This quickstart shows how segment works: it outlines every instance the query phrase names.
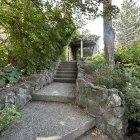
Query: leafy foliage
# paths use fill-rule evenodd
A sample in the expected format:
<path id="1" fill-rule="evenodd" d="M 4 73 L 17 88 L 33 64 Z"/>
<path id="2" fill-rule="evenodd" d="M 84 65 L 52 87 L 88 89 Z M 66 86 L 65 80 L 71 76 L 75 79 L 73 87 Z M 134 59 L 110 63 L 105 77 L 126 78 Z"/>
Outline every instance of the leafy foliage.
<path id="1" fill-rule="evenodd" d="M 130 77 L 130 81 L 131 80 L 128 84 L 127 82 L 127 86 L 125 87 L 125 91 L 124 93 L 128 109 L 126 113 L 126 115 L 129 121 L 129 124 L 128 129 L 131 133 L 140 132 L 140 86 L 139 88 L 140 79 L 139 79 L 135 77 Z"/>
<path id="2" fill-rule="evenodd" d="M 76 19 L 78 20 L 78 17 L 80 19 L 81 14 L 84 14 L 86 18 L 90 19 L 93 18 L 95 19 L 96 18 L 100 16 L 110 16 L 114 17 L 119 11 L 118 7 L 114 6 L 116 5 L 111 5 L 108 0 L 104 1 L 105 0 L 90 0 L 86 1 L 72 0 L 62 0 L 60 1 L 64 3 L 63 4 L 68 8 L 66 9 L 70 9 L 73 13 L 77 15 L 76 17 L 77 17 Z M 100 6 L 103 4 L 105 3 L 106 7 L 107 7 L 106 10 L 103 11 L 99 9 L 99 5 Z M 53 0 L 54 2 L 56 1 L 54 0 Z"/>
<path id="3" fill-rule="evenodd" d="M 2 129 L 7 127 L 13 124 L 14 123 L 19 123 L 21 120 L 21 114 L 19 113 L 14 105 L 7 105 L 3 108 L 5 109 L 0 110 L 0 128 Z"/>
<path id="4" fill-rule="evenodd" d="M 92 63 L 88 64 L 84 63 L 86 64 L 82 64 L 81 67 L 83 70 L 84 68 L 84 72 L 90 74 L 92 74 L 95 70 L 100 68 L 100 66 L 101 68 L 103 64 L 96 64 Z"/>
<path id="5" fill-rule="evenodd" d="M 51 66 L 52 62 L 56 60 L 60 56 L 62 49 L 63 51 L 63 46 L 67 45 L 72 35 L 75 31 L 75 25 L 71 14 L 63 12 L 63 7 L 58 7 L 53 5 L 53 3 L 47 1 L 45 5 L 39 0 L 34 1 L 22 0 L 20 1 L 5 1 L 1 2 L 1 11 L 0 22 L 2 28 L 8 36 L 5 38 L 9 47 L 8 54 L 8 63 L 18 67 L 25 70 L 28 74 L 36 72 L 41 69 L 48 68 Z"/>
<path id="6" fill-rule="evenodd" d="M 136 41 L 131 43 L 126 47 L 121 47 L 117 48 L 116 52 L 115 53 L 115 60 L 117 64 L 118 62 L 120 66 L 124 68 L 128 72 L 126 73 L 129 80 L 130 81 L 126 83 L 128 84 L 124 87 L 123 93 L 124 93 L 128 108 L 128 110 L 126 113 L 127 116 L 129 120 L 129 127 L 130 131 L 134 131 L 134 132 L 139 130 L 140 128 L 138 124 L 140 124 L 140 84 L 140 60 L 140 45 L 138 41 L 136 43 Z"/>
<path id="7" fill-rule="evenodd" d="M 0 46 L 0 68 L 1 68 L 6 65 L 7 58 L 6 57 L 6 52 L 7 54 L 6 47 L 4 46 Z"/>
<path id="8" fill-rule="evenodd" d="M 92 56 L 87 58 L 87 60 L 91 60 L 93 63 L 97 64 L 101 64 L 105 62 L 104 55 L 101 53 L 96 53 L 96 54 Z"/>
<path id="9" fill-rule="evenodd" d="M 66 51 L 67 47 L 66 45 L 63 49 L 62 54 L 61 52 L 60 58 L 62 61 L 66 61 Z"/>
<path id="10" fill-rule="evenodd" d="M 96 85 L 103 85 L 107 87 L 108 88 L 116 88 L 122 91 L 123 91 L 125 86 L 126 86 L 126 82 L 129 82 L 129 78 L 125 74 L 125 70 L 123 69 L 118 68 L 118 66 L 114 66 L 116 67 L 115 69 L 111 66 L 104 64 L 98 64 L 90 63 L 92 64 L 83 65 L 82 68 L 84 68 L 85 73 L 93 74 L 92 75 L 94 80 L 92 82 Z"/>
<path id="11" fill-rule="evenodd" d="M 134 86 L 130 83 L 129 82 L 125 89 L 126 91 L 126 100 L 128 104 L 129 108 L 128 116 L 130 118 L 128 119 L 140 121 L 140 89 L 136 86 Z M 140 80 L 136 80 L 139 82 L 140 82 Z M 136 114 L 134 113 L 135 111 L 136 113 Z"/>
<path id="12" fill-rule="evenodd" d="M 130 71 L 131 71 L 133 77 L 134 76 L 139 77 L 140 79 L 140 60 L 139 62 L 140 58 L 140 44 L 137 42 L 133 42 L 126 48 L 117 48 L 117 50 L 115 52 L 115 61 L 116 63 L 120 63 L 122 66 L 126 68 Z"/>
<path id="13" fill-rule="evenodd" d="M 132 63 L 138 65 L 140 65 L 140 60 L 139 62 L 140 58 L 140 46 L 139 42 L 133 42 L 126 47 L 128 48 L 124 48 L 118 47 L 115 52 L 115 60 L 116 62 L 120 62 L 121 64 L 125 64 Z"/>
<path id="14" fill-rule="evenodd" d="M 4 67 L 0 72 L 0 86 L 4 85 L 8 83 L 15 83 L 21 79 L 21 75 L 23 75 L 14 68 L 10 66 L 6 66 L 8 67 Z"/>
<path id="15" fill-rule="evenodd" d="M 102 64 L 98 64 L 90 63 L 92 64 L 87 64 L 82 66 L 83 70 L 84 68 L 85 73 L 91 74 L 92 78 L 92 82 L 96 85 L 106 86 L 108 88 L 116 88 L 123 92 L 125 96 L 125 99 L 127 104 L 128 110 L 127 109 L 126 115 L 129 120 L 130 123 L 131 121 L 131 125 L 129 126 L 132 130 L 132 127 L 135 123 L 138 124 L 140 123 L 140 85 L 140 80 L 138 77 L 134 77 L 132 71 L 123 67 L 122 66 L 117 64 L 114 68 L 108 65 Z M 135 126 L 134 130 L 132 131 L 137 131 L 139 128 L 139 126 Z"/>

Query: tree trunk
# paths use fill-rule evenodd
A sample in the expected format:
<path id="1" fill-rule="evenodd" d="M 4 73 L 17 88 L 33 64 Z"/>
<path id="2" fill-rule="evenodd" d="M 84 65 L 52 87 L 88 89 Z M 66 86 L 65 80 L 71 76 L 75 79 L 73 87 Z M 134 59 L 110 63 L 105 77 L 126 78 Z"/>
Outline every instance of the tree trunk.
<path id="1" fill-rule="evenodd" d="M 110 15 L 109 17 L 110 13 L 109 15 L 105 15 L 103 20 L 104 34 L 104 49 L 106 62 L 111 65 L 114 65 L 114 44 L 115 36 L 115 32 L 112 26 L 112 19 Z M 104 11 L 107 11 L 108 5 L 108 4 L 112 4 L 112 0 L 105 0 L 109 3 L 104 2 L 103 5 Z"/>

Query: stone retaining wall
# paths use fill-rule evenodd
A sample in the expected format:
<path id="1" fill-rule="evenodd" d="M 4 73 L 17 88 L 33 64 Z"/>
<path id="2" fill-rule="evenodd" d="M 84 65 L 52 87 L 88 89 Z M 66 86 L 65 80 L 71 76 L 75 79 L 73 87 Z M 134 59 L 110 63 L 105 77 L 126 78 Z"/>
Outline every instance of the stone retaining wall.
<path id="1" fill-rule="evenodd" d="M 16 105 L 20 109 L 24 107 L 26 103 L 32 99 L 31 94 L 39 90 L 48 84 L 52 83 L 54 75 L 58 66 L 60 62 L 59 61 L 56 63 L 56 67 L 51 70 L 46 70 L 42 71 L 38 74 L 34 74 L 30 76 L 27 80 L 20 84 L 16 85 L 12 87 L 6 88 L 1 88 L 0 91 L 0 110 L 6 104 L 4 103 L 12 104 Z"/>
<path id="2" fill-rule="evenodd" d="M 76 96 L 76 100 L 77 104 L 85 108 L 86 108 L 87 112 L 88 112 L 96 118 L 96 127 L 100 129 L 104 132 L 114 140 L 121 140 L 125 139 L 122 137 L 124 136 L 127 125 L 128 124 L 124 121 L 125 103 L 123 95 L 123 94 L 116 89 L 109 89 L 93 85 L 94 84 L 90 83 L 84 79 L 83 78 L 83 70 L 81 69 L 79 63 L 78 66 L 78 77 L 76 83 L 76 89 L 77 91 Z"/>

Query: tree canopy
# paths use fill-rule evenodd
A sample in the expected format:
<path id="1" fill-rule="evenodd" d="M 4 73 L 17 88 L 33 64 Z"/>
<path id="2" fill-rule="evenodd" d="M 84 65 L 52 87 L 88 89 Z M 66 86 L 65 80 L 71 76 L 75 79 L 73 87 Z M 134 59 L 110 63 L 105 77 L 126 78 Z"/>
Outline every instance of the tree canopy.
<path id="1" fill-rule="evenodd" d="M 136 40 L 140 40 L 140 12 L 140 8 L 137 1 L 131 0 L 124 0 L 124 2 L 123 2 L 121 10 L 117 17 L 114 21 L 114 26 L 116 30 L 117 36 L 117 41 L 118 45 L 123 46 L 127 46 L 131 41 Z"/>
<path id="2" fill-rule="evenodd" d="M 61 53 L 64 46 L 68 44 L 70 38 L 76 29 L 73 19 L 72 15 L 69 13 L 63 13 L 63 7 L 54 7 L 53 3 L 48 3 L 44 5 L 41 1 L 37 0 L 35 1 L 29 0 L 11 1 L 7 1 L 5 0 L 0 3 L 1 12 L 0 13 L 0 18 L 1 34 L 7 35 L 1 39 L 1 45 L 6 47 L 7 55 L 7 61 L 13 65 L 23 68 L 29 72 L 34 72 L 37 70 L 49 67 L 52 61 L 54 61 L 58 58 Z"/>
<path id="3" fill-rule="evenodd" d="M 89 18 L 95 18 L 99 16 L 107 16 L 111 18 L 113 16 L 118 12 L 118 8 L 110 3 L 109 0 L 85 0 L 81 1 L 77 0 L 47 0 L 45 3 L 41 0 L 2 0 L 0 3 L 0 10 L 1 8 L 0 17 L 0 34 L 3 36 L 0 41 L 2 50 L 0 53 L 2 59 L 1 65 L 4 65 L 4 63 L 10 64 L 24 70 L 28 73 L 32 73 L 45 68 L 49 68 L 52 62 L 58 59 L 62 52 L 64 46 L 68 44 L 73 36 L 76 32 L 78 22 L 81 21 L 81 15 L 83 14 Z M 102 11 L 100 11 L 99 6 L 104 3 L 107 7 Z"/>

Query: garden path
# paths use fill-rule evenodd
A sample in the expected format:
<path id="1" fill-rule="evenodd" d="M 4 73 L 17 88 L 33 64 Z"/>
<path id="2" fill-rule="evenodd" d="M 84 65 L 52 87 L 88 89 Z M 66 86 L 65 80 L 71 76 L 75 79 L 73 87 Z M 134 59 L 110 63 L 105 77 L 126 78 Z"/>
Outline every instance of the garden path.
<path id="1" fill-rule="evenodd" d="M 32 97 L 33 101 L 30 102 L 23 108 L 22 113 L 22 122 L 14 125 L 5 130 L 0 137 L 0 140 L 53 140 L 57 139 L 66 140 L 76 140 L 74 139 L 81 140 L 109 140 L 107 139 L 99 139 L 99 137 L 90 134 L 82 135 L 86 132 L 92 129 L 95 125 L 95 118 L 92 117 L 85 112 L 85 111 L 74 104 L 75 99 L 76 87 L 75 83 L 74 83 L 76 78 L 75 73 L 76 75 L 75 68 L 75 63 L 68 68 L 69 69 L 64 68 L 62 71 L 62 66 L 56 74 L 55 78 L 56 80 L 57 81 L 45 87 L 39 91 L 33 94 L 32 93 Z"/>

